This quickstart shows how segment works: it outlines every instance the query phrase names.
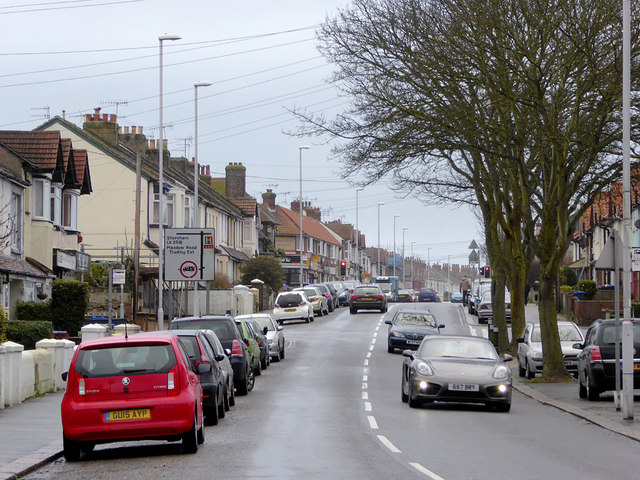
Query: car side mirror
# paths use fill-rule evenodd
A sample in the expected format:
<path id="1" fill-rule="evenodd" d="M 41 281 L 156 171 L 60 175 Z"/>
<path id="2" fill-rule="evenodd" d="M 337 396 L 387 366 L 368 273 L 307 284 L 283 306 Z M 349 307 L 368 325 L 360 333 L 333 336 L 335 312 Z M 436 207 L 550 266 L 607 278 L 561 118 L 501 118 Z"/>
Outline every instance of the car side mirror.
<path id="1" fill-rule="evenodd" d="M 392 324 L 391 320 L 385 320 L 385 321 L 384 323 L 388 325 L 392 325 Z"/>
<path id="2" fill-rule="evenodd" d="M 282 326 L 278 326 L 277 329 L 277 331 L 282 331 L 284 328 Z"/>
<path id="3" fill-rule="evenodd" d="M 265 335 L 266 335 L 268 331 L 268 327 L 266 325 L 263 329 L 264 336 Z"/>
<path id="4" fill-rule="evenodd" d="M 199 361 L 197 364 L 197 370 L 198 374 L 202 374 L 206 373 L 211 372 L 212 367 L 210 362 L 206 361 Z"/>
<path id="5" fill-rule="evenodd" d="M 243 338 L 243 342 L 244 342 L 246 346 L 249 346 L 249 340 L 247 338 Z"/>
<path id="6" fill-rule="evenodd" d="M 584 345 L 581 343 L 576 343 L 571 346 L 575 349 L 579 349 L 580 350 L 584 349 Z"/>
<path id="7" fill-rule="evenodd" d="M 525 343 L 525 341 L 524 337 L 520 337 L 516 339 L 516 342 L 519 343 Z"/>
<path id="8" fill-rule="evenodd" d="M 438 329 L 446 328 L 445 327 L 445 325 L 444 324 L 440 324 L 439 326 L 438 324 Z"/>
<path id="9" fill-rule="evenodd" d="M 225 359 L 225 355 L 220 354 L 215 356 L 215 360 L 219 362 L 223 361 Z"/>
<path id="10" fill-rule="evenodd" d="M 414 358 L 414 351 L 410 349 L 407 349 L 403 351 L 402 354 L 404 357 L 407 357 L 413 360 Z"/>
<path id="11" fill-rule="evenodd" d="M 504 354 L 503 359 L 504 362 L 509 362 L 513 360 L 513 356 L 509 354 Z"/>
<path id="12" fill-rule="evenodd" d="M 231 357 L 232 355 L 232 351 L 229 349 L 225 349 L 225 353 L 227 357 Z"/>
<path id="13" fill-rule="evenodd" d="M 66 382 L 68 378 L 68 370 L 67 372 L 63 372 L 61 375 L 62 380 Z"/>

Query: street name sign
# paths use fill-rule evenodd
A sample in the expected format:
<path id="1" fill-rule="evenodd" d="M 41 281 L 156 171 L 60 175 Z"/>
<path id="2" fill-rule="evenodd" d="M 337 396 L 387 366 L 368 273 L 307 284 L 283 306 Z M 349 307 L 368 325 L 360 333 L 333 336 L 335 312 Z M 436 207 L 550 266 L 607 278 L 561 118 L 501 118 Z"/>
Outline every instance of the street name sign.
<path id="1" fill-rule="evenodd" d="M 208 281 L 214 279 L 214 270 L 215 258 L 214 254 L 215 240 L 215 229 L 201 228 L 195 229 L 191 228 L 166 228 L 165 233 L 165 281 Z"/>

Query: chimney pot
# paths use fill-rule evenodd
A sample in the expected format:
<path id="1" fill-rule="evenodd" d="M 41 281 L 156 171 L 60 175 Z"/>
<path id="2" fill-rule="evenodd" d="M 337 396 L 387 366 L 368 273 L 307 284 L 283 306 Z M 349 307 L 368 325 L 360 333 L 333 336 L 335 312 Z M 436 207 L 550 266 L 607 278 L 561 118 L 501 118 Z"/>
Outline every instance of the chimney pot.
<path id="1" fill-rule="evenodd" d="M 111 114 L 110 117 L 110 122 L 115 123 L 116 123 L 117 117 L 115 114 Z"/>
<path id="2" fill-rule="evenodd" d="M 141 134 L 143 134 L 143 126 L 138 126 L 138 132 Z"/>
<path id="3" fill-rule="evenodd" d="M 168 149 L 168 139 L 163 139 L 163 149 L 166 150 Z"/>
<path id="4" fill-rule="evenodd" d="M 150 141 L 151 143 L 151 150 L 155 150 L 156 148 L 156 141 L 155 139 L 151 139 Z"/>
<path id="5" fill-rule="evenodd" d="M 90 114 L 86 114 L 85 117 L 85 121 L 88 122 L 92 121 L 92 115 Z"/>
<path id="6" fill-rule="evenodd" d="M 132 126 L 131 129 L 131 133 L 135 135 L 137 130 L 137 127 L 136 126 Z"/>
<path id="7" fill-rule="evenodd" d="M 124 132 L 125 134 L 129 134 L 129 126 L 125 126 L 124 128 Z"/>

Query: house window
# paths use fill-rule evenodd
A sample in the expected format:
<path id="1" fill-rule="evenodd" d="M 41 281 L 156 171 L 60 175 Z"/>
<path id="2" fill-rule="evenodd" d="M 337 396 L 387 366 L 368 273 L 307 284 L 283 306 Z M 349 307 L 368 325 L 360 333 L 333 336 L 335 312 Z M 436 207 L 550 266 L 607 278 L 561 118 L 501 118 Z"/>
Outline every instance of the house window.
<path id="1" fill-rule="evenodd" d="M 250 243 L 253 241 L 252 228 L 252 222 L 248 220 L 243 222 L 243 245 L 244 243 L 245 242 Z"/>
<path id="2" fill-rule="evenodd" d="M 14 191 L 11 197 L 11 203 L 10 220 L 9 225 L 11 229 L 11 248 L 13 253 L 22 253 L 23 223 L 23 214 L 22 193 Z"/>
<path id="3" fill-rule="evenodd" d="M 71 230 L 77 230 L 77 194 L 70 192 L 63 192 L 63 197 L 62 226 Z"/>
<path id="4" fill-rule="evenodd" d="M 50 182 L 46 179 L 34 179 L 33 187 L 34 195 L 34 218 L 42 220 L 49 220 L 51 216 L 50 211 L 50 203 L 49 199 L 50 191 Z"/>
<path id="5" fill-rule="evenodd" d="M 184 200 L 185 200 L 184 205 L 185 206 L 184 211 L 184 227 L 189 228 L 195 225 L 193 214 L 192 201 L 192 197 L 185 195 Z"/>
<path id="6" fill-rule="evenodd" d="M 62 203 L 62 188 L 58 185 L 51 185 L 50 192 L 50 219 L 54 225 L 59 226 L 61 225 Z"/>
<path id="7" fill-rule="evenodd" d="M 164 225 L 169 227 L 173 227 L 174 203 L 174 195 L 164 195 Z M 153 223 L 158 224 L 159 222 L 159 214 L 158 216 L 160 199 L 159 194 L 155 193 L 154 195 L 153 212 Z"/>

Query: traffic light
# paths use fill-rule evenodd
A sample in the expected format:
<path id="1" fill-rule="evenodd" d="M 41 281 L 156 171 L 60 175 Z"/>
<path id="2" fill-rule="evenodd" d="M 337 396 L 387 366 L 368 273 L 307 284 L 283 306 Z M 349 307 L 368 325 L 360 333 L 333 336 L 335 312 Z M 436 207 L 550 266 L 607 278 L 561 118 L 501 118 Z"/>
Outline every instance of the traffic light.
<path id="1" fill-rule="evenodd" d="M 340 274 L 343 276 L 347 275 L 346 274 L 346 263 L 345 261 L 341 261 L 340 268 Z"/>
<path id="2" fill-rule="evenodd" d="M 483 274 L 485 278 L 490 278 L 490 266 L 484 266 L 483 269 Z"/>

